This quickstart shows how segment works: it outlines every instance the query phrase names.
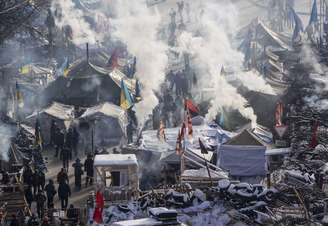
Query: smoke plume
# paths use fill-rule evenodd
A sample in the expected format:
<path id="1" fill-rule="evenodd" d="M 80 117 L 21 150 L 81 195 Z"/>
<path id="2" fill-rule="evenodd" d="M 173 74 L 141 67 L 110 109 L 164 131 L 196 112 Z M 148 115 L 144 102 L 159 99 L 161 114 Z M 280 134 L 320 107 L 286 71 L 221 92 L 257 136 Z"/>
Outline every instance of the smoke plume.
<path id="1" fill-rule="evenodd" d="M 168 59 L 166 52 L 167 50 L 167 45 L 158 39 L 157 35 L 161 18 L 158 12 L 151 12 L 147 7 L 145 1 L 141 0 L 136 0 L 132 1 L 126 0 L 116 0 L 114 5 L 115 9 L 116 19 L 111 22 L 115 26 L 114 37 L 125 44 L 126 44 L 128 51 L 137 58 L 136 72 L 136 76 L 143 86 L 141 91 L 142 101 L 135 105 L 137 118 L 142 123 L 149 114 L 152 113 L 153 108 L 159 103 L 153 91 L 158 91 L 165 78 L 165 69 L 167 65 Z"/>

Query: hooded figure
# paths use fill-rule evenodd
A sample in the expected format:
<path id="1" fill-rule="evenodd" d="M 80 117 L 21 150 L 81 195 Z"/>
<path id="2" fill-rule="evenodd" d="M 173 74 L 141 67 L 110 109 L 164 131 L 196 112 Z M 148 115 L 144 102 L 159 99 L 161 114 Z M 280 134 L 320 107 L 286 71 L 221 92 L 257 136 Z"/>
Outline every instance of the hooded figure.
<path id="1" fill-rule="evenodd" d="M 50 179 L 48 184 L 45 187 L 45 189 L 47 197 L 47 205 L 48 209 L 53 208 L 54 204 L 53 199 L 56 193 L 57 193 L 54 185 L 53 180 Z"/>
<path id="2" fill-rule="evenodd" d="M 79 158 L 77 158 L 75 163 L 73 163 L 72 167 L 74 167 L 75 184 L 75 186 L 79 191 L 81 188 L 81 182 L 83 173 L 82 166 L 82 165 Z"/>

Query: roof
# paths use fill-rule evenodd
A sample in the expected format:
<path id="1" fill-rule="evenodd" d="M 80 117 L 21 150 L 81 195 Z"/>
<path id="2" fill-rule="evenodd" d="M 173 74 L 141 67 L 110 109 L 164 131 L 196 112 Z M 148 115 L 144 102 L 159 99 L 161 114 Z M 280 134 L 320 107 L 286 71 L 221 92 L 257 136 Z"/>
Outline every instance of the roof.
<path id="1" fill-rule="evenodd" d="M 129 220 L 117 222 L 112 224 L 112 226 L 147 226 L 154 225 L 154 226 L 158 225 L 162 225 L 162 222 L 157 220 L 153 218 L 141 218 L 143 219 Z"/>
<path id="2" fill-rule="evenodd" d="M 259 138 L 258 138 L 249 131 L 249 129 L 246 129 L 225 143 L 225 145 L 237 145 L 254 146 L 264 146 L 260 140 Z"/>
<path id="3" fill-rule="evenodd" d="M 74 107 L 69 105 L 65 105 L 57 102 L 53 102 L 50 106 L 40 111 L 39 114 L 45 113 L 56 118 L 63 120 L 69 120 L 73 119 L 74 115 Z M 26 118 L 27 119 L 29 119 L 35 117 L 38 113 L 39 112 L 34 112 L 34 113 Z"/>
<path id="4" fill-rule="evenodd" d="M 266 156 L 277 155 L 282 155 L 290 153 L 291 151 L 290 147 L 286 148 L 282 148 L 272 149 L 267 149 L 265 153 Z"/>
<path id="5" fill-rule="evenodd" d="M 136 88 L 135 90 L 136 81 L 135 79 L 131 79 L 126 76 L 126 75 L 119 70 L 115 68 L 109 73 L 109 75 L 116 84 L 121 88 L 121 82 L 122 78 L 125 84 L 132 94 L 136 94 L 135 93 Z"/>
<path id="6" fill-rule="evenodd" d="M 124 166 L 131 165 L 136 165 L 138 166 L 137 158 L 136 158 L 135 154 L 106 154 L 104 155 L 96 155 L 94 161 L 94 166 L 119 166 L 126 165 Z"/>
<path id="7" fill-rule="evenodd" d="M 124 109 L 116 105 L 106 102 L 99 105 L 89 108 L 84 112 L 80 118 L 85 118 L 90 117 L 98 113 L 100 113 L 106 116 L 117 118 L 120 120 L 124 121 L 122 122 L 126 121 L 126 115 Z"/>

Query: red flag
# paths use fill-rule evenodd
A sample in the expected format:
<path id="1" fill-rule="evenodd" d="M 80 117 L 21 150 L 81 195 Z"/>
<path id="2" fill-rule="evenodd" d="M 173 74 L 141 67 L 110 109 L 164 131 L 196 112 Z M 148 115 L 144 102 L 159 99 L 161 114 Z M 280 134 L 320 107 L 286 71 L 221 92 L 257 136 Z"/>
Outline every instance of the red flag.
<path id="1" fill-rule="evenodd" d="M 101 224 L 103 222 L 102 215 L 103 210 L 104 206 L 104 198 L 103 194 L 99 191 L 97 191 L 96 196 L 96 205 L 93 217 L 93 219 L 96 223 Z"/>
<path id="2" fill-rule="evenodd" d="M 311 137 L 310 147 L 313 148 L 314 148 L 318 145 L 317 132 L 319 125 L 318 121 L 315 121 L 313 129 L 312 138 Z"/>
<path id="3" fill-rule="evenodd" d="M 187 123 L 186 127 L 188 130 L 188 135 L 189 139 L 192 139 L 193 131 L 191 118 L 189 110 L 187 110 L 186 115 L 186 125 Z"/>
<path id="4" fill-rule="evenodd" d="M 190 110 L 190 111 L 195 113 L 199 113 L 199 109 L 198 108 L 191 100 L 187 99 L 185 99 L 185 110 Z"/>
<path id="5" fill-rule="evenodd" d="M 116 68 L 119 66 L 118 62 L 118 58 L 119 50 L 116 48 L 113 52 L 109 60 L 108 61 L 107 65 L 109 66 L 107 67 Z"/>
<path id="6" fill-rule="evenodd" d="M 178 155 L 182 155 L 183 151 L 182 148 L 182 140 L 184 139 L 185 131 L 185 123 L 182 123 L 182 126 L 180 130 L 179 131 L 176 144 L 176 152 Z"/>
<path id="7" fill-rule="evenodd" d="M 283 108 L 283 106 L 282 102 L 279 101 L 276 106 L 275 119 L 276 126 L 281 126 L 282 124 Z"/>

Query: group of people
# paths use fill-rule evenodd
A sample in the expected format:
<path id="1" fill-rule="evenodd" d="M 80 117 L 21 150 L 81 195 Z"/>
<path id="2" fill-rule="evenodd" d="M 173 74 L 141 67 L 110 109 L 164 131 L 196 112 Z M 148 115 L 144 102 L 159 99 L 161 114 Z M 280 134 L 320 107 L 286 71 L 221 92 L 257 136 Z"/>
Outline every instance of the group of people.
<path id="1" fill-rule="evenodd" d="M 67 132 L 66 135 L 64 131 L 60 129 L 54 120 L 51 122 L 50 135 L 50 144 L 54 146 L 56 151 L 55 153 L 55 157 L 57 158 L 59 154 L 61 160 L 63 161 L 63 168 L 69 169 L 69 162 L 72 158 L 72 156 L 73 152 L 76 157 L 78 153 L 77 147 L 79 142 L 79 134 L 76 128 L 74 127 L 70 127 Z"/>

